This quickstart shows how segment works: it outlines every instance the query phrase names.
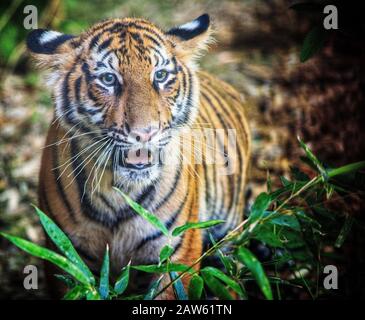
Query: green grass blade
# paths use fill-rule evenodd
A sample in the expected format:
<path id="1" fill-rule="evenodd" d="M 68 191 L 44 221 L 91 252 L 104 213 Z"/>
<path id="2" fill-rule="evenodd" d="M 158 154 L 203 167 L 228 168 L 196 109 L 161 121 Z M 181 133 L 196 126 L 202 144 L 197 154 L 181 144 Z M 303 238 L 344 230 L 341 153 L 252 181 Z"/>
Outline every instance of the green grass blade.
<path id="1" fill-rule="evenodd" d="M 198 275 L 199 274 L 194 274 L 189 282 L 188 293 L 189 300 L 200 300 L 202 296 L 204 286 L 204 282 L 203 278 Z"/>
<path id="2" fill-rule="evenodd" d="M 157 217 L 153 214 L 148 211 L 140 205 L 134 201 L 132 199 L 117 188 L 113 188 L 120 193 L 123 197 L 129 206 L 137 213 L 154 226 L 158 229 L 166 236 L 170 235 L 169 234 L 168 230 L 163 222 Z"/>
<path id="3" fill-rule="evenodd" d="M 85 275 L 74 263 L 59 254 L 48 249 L 32 243 L 31 242 L 18 237 L 13 236 L 0 232 L 0 234 L 22 250 L 32 255 L 45 260 L 51 262 L 74 277 L 77 280 L 83 284 L 90 286 L 91 285 L 90 278 Z"/>
<path id="4" fill-rule="evenodd" d="M 65 256 L 71 261 L 90 279 L 90 283 L 95 283 L 95 279 L 92 273 L 80 257 L 73 246 L 71 241 L 61 229 L 43 212 L 38 208 L 34 205 L 36 212 L 40 219 L 42 225 L 49 237 Z"/>
<path id="5" fill-rule="evenodd" d="M 181 279 L 177 279 L 178 277 L 178 275 L 176 272 L 172 271 L 169 273 L 172 281 L 176 280 L 173 284 L 173 288 L 175 293 L 176 298 L 179 300 L 188 300 L 188 296 L 187 295 Z"/>
<path id="6" fill-rule="evenodd" d="M 130 266 L 131 262 L 129 262 L 128 265 L 123 268 L 121 274 L 117 280 L 114 286 L 114 291 L 119 295 L 123 294 L 127 287 L 129 282 Z"/>
<path id="7" fill-rule="evenodd" d="M 105 254 L 102 266 L 100 275 L 99 292 L 101 299 L 106 300 L 109 294 L 109 271 L 110 267 L 109 254 L 109 247 L 107 244 Z"/>
<path id="8" fill-rule="evenodd" d="M 240 261 L 249 269 L 256 280 L 259 287 L 265 296 L 268 300 L 272 300 L 273 298 L 271 287 L 268 279 L 259 260 L 247 249 L 242 247 L 236 250 L 235 254 L 239 261 Z"/>
<path id="9" fill-rule="evenodd" d="M 211 220 L 203 222 L 191 223 L 189 222 L 185 224 L 174 229 L 172 233 L 173 236 L 178 236 L 184 232 L 190 229 L 202 229 L 209 228 L 211 227 L 225 222 L 225 220 Z"/>

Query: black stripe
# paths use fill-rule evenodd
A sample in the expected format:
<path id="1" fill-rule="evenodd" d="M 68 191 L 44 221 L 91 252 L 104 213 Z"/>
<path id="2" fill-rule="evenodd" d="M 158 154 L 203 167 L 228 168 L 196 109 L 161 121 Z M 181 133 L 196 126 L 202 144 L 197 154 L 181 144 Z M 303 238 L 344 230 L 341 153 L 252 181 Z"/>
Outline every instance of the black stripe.
<path id="1" fill-rule="evenodd" d="M 58 182 L 57 178 L 58 179 L 60 175 L 58 159 L 58 148 L 55 144 L 52 148 L 52 154 L 53 158 L 52 164 L 53 162 L 54 171 L 53 173 L 58 192 L 62 200 L 62 201 L 66 207 L 69 214 L 73 222 L 76 222 L 75 215 L 75 213 L 67 197 L 62 183 L 62 179 L 61 178 Z"/>
<path id="2" fill-rule="evenodd" d="M 67 121 L 67 123 L 72 124 L 74 124 L 72 117 L 70 117 L 71 110 L 71 106 L 69 96 L 69 80 L 71 75 L 75 69 L 76 68 L 76 64 L 74 64 L 71 69 L 66 75 L 63 81 L 62 90 L 62 107 L 61 107 L 64 112 L 65 116 L 64 117 Z"/>
<path id="3" fill-rule="evenodd" d="M 98 52 L 100 52 L 107 48 L 111 43 L 112 42 L 112 38 L 110 38 L 106 40 L 101 43 L 98 47 Z"/>
<path id="4" fill-rule="evenodd" d="M 179 207 L 173 214 L 170 218 L 165 224 L 166 228 L 169 230 L 176 221 L 181 212 L 181 210 L 185 204 L 187 198 L 189 194 L 189 192 L 188 191 L 185 195 L 185 196 Z M 145 238 L 136 246 L 135 250 L 139 250 L 142 247 L 147 243 L 151 241 L 155 240 L 163 236 L 163 233 L 160 231 L 156 231 L 156 232 L 151 235 L 150 235 Z"/>
<path id="5" fill-rule="evenodd" d="M 113 229 L 121 218 L 118 215 L 110 217 L 108 214 L 102 211 L 95 208 L 92 204 L 87 193 L 83 196 L 84 187 L 87 179 L 84 168 L 82 168 L 81 161 L 76 157 L 72 163 L 74 174 L 76 174 L 76 170 L 79 170 L 75 179 L 78 187 L 79 192 L 79 196 L 82 210 L 82 213 L 86 214 L 92 220 L 99 223 L 108 228 Z M 76 140 L 72 140 L 70 144 L 72 156 L 78 154 L 79 151 Z"/>
<path id="6" fill-rule="evenodd" d="M 75 82 L 75 86 L 74 87 L 76 102 L 79 102 L 80 100 L 80 94 L 81 86 L 82 76 L 80 76 L 80 78 L 79 76 Z"/>
<path id="7" fill-rule="evenodd" d="M 155 211 L 157 211 L 167 203 L 171 197 L 175 192 L 178 184 L 180 180 L 182 172 L 182 162 L 180 159 L 179 166 L 176 171 L 174 179 L 174 182 L 167 195 L 165 195 L 163 199 L 159 203 L 159 204 L 155 209 Z"/>

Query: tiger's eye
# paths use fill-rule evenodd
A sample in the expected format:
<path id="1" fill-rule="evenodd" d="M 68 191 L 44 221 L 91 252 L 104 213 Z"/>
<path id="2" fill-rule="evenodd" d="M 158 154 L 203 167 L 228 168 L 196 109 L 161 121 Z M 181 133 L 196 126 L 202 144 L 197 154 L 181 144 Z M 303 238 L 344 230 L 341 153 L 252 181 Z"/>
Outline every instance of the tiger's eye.
<path id="1" fill-rule="evenodd" d="M 104 85 L 109 86 L 113 86 L 116 82 L 116 76 L 112 73 L 102 73 L 99 78 Z"/>
<path id="2" fill-rule="evenodd" d="M 155 80 L 159 82 L 161 82 L 165 80 L 166 80 L 166 79 L 168 75 L 168 74 L 167 70 L 162 69 L 162 70 L 157 71 L 154 76 Z"/>

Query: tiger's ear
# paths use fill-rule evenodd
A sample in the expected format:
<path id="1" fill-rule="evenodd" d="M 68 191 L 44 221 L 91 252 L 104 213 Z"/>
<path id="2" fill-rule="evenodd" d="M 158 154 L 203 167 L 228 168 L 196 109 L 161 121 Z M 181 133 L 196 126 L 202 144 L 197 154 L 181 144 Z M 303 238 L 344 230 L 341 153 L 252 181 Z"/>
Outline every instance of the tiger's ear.
<path id="1" fill-rule="evenodd" d="M 27 37 L 26 42 L 27 47 L 29 51 L 36 60 L 42 65 L 49 66 L 49 67 L 54 66 L 61 62 L 63 56 L 73 51 L 69 51 L 75 49 L 72 45 L 72 40 L 77 37 L 71 35 L 63 34 L 59 32 L 55 31 L 48 30 L 42 29 L 37 29 L 30 32 Z"/>
<path id="2" fill-rule="evenodd" d="M 167 32 L 167 34 L 175 45 L 176 51 L 180 58 L 194 58 L 200 55 L 203 50 L 206 49 L 208 44 L 213 40 L 211 36 L 212 32 L 210 25 L 210 18 L 208 14 L 203 14 L 194 20 L 179 26 L 173 28 Z"/>

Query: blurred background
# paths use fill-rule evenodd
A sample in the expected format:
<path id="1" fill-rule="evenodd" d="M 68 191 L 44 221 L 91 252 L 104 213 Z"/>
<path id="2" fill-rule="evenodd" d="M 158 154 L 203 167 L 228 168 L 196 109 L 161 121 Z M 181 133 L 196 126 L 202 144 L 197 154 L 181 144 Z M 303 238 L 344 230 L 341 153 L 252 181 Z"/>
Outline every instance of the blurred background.
<path id="1" fill-rule="evenodd" d="M 302 166 L 298 159 L 302 155 L 296 139 L 297 134 L 311 147 L 320 160 L 331 166 L 337 166 L 365 159 L 365 142 L 364 129 L 365 119 L 364 24 L 356 1 L 330 1 L 337 5 L 339 13 L 339 30 L 317 32 L 323 21 L 323 6 L 327 1 L 244 0 L 208 0 L 204 1 L 178 0 L 167 1 L 159 0 L 97 0 L 93 1 L 59 0 L 38 1 L 14 0 L 2 0 L 0 5 L 0 230 L 42 243 L 43 235 L 30 203 L 36 203 L 37 178 L 41 154 L 48 126 L 52 119 L 54 110 L 50 92 L 45 87 L 41 74 L 31 63 L 25 50 L 24 38 L 28 32 L 23 25 L 25 5 L 32 4 L 38 8 L 38 27 L 59 30 L 66 33 L 78 34 L 99 20 L 112 17 L 144 17 L 166 29 L 191 20 L 206 12 L 211 15 L 217 41 L 206 56 L 201 59 L 201 67 L 231 84 L 244 94 L 249 104 L 248 114 L 253 136 L 253 158 L 248 194 L 250 199 L 265 189 L 268 173 L 274 187 L 280 185 L 280 176 L 288 176 L 291 166 Z M 346 216 L 354 216 L 359 222 L 355 223 L 344 247 L 336 249 L 329 245 L 324 247 L 331 263 L 340 266 L 341 286 L 336 292 L 326 293 L 319 297 L 346 298 L 364 296 L 365 281 L 364 228 L 362 224 L 364 204 L 364 184 L 360 183 L 355 192 L 340 201 L 335 199 L 328 204 Z M 23 290 L 23 267 L 28 264 L 34 264 L 42 271 L 42 262 L 23 253 L 1 238 L 0 243 L 0 298 L 20 299 L 47 298 L 42 272 L 40 272 L 40 290 Z M 311 298 L 309 294 L 294 288 L 287 294 L 286 299 Z M 259 245 L 257 254 L 265 255 L 266 248 Z M 303 52 L 303 39 L 307 39 L 307 52 Z M 334 221 L 334 228 L 341 226 L 342 221 Z"/>

